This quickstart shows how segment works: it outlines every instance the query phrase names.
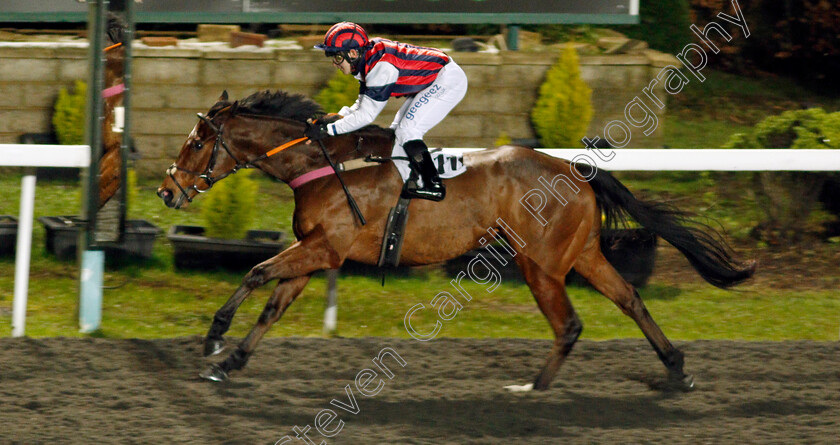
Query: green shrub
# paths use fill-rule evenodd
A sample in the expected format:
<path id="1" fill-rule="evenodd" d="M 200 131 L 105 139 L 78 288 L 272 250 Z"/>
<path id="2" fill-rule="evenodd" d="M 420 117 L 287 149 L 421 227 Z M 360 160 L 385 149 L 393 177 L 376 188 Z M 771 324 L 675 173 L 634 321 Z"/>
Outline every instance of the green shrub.
<path id="1" fill-rule="evenodd" d="M 776 116 L 770 116 L 755 126 L 751 132 L 735 134 L 723 148 L 786 148 L 809 149 L 835 149 L 840 148 L 840 112 L 828 113 L 819 107 L 810 109 L 788 111 Z"/>
<path id="2" fill-rule="evenodd" d="M 752 232 L 755 237 L 772 245 L 786 245 L 792 242 L 800 241 L 809 229 L 810 217 L 817 208 L 819 194 L 829 175 L 821 173 L 795 172 L 758 172 L 753 174 L 752 181 L 757 203 L 762 219 Z M 806 149 L 840 149 L 840 112 L 827 113 L 820 108 L 813 109 L 788 111 L 776 116 L 769 117 L 755 126 L 752 131 L 733 135 L 723 148 L 783 148 Z"/>
<path id="3" fill-rule="evenodd" d="M 353 77 L 337 71 L 334 75 L 328 82 L 325 88 L 320 91 L 313 99 L 320 104 L 325 111 L 329 113 L 333 113 L 337 112 L 344 106 L 350 106 L 359 98 L 359 82 Z"/>
<path id="4" fill-rule="evenodd" d="M 580 146 L 580 139 L 584 137 L 592 117 L 591 90 L 581 78 L 579 66 L 579 59 L 576 51 L 572 45 L 566 45 L 558 60 L 547 72 L 546 79 L 540 88 L 538 99 L 531 113 L 531 119 L 542 146 L 547 147 L 573 147 Z"/>
<path id="5" fill-rule="evenodd" d="M 213 238 L 242 239 L 255 218 L 255 207 L 258 189 L 258 185 L 250 176 L 251 170 L 242 170 L 217 183 L 207 195 L 201 211 L 206 227 L 205 236 Z"/>
<path id="6" fill-rule="evenodd" d="M 86 94 L 87 86 L 85 82 L 78 80 L 75 83 L 74 93 L 70 93 L 65 87 L 61 89 L 57 100 L 54 107 L 52 122 L 59 143 L 65 145 L 80 145 L 84 143 L 85 123 L 85 114 Z"/>

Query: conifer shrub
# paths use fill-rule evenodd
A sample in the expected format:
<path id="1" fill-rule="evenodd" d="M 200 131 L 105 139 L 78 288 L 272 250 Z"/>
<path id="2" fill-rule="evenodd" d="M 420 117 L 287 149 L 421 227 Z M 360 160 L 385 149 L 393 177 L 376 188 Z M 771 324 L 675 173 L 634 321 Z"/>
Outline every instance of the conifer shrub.
<path id="1" fill-rule="evenodd" d="M 344 106 L 350 106 L 358 99 L 359 93 L 359 82 L 353 77 L 337 71 L 327 84 L 313 99 L 320 104 L 325 111 L 329 113 L 336 113 Z"/>
<path id="2" fill-rule="evenodd" d="M 593 115 L 591 96 L 592 91 L 581 78 L 578 54 L 572 45 L 566 45 L 556 63 L 547 71 L 545 82 L 541 85 L 537 101 L 531 112 L 531 119 L 542 146 L 559 148 L 580 146 Z"/>
<path id="3" fill-rule="evenodd" d="M 61 89 L 54 107 L 52 122 L 59 143 L 63 145 L 80 145 L 84 143 L 85 123 L 85 114 L 86 94 L 87 86 L 85 82 L 77 79 L 72 93 L 65 88 Z"/>
<path id="4" fill-rule="evenodd" d="M 240 170 L 240 171 L 220 181 L 208 192 L 201 210 L 201 214 L 205 224 L 205 236 L 212 238 L 242 239 L 253 222 L 255 215 L 255 207 L 258 189 L 258 185 L 250 176 L 251 170 Z"/>

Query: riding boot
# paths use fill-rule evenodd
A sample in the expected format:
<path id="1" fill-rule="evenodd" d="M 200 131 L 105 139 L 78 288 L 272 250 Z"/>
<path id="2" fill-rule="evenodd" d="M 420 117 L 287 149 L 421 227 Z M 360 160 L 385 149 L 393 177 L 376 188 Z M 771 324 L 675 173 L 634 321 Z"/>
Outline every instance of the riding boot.
<path id="1" fill-rule="evenodd" d="M 436 202 L 444 199 L 446 191 L 426 145 L 422 140 L 412 140 L 405 143 L 403 146 L 408 157 L 409 163 L 412 169 L 417 172 L 422 179 L 423 187 L 417 187 L 416 183 L 410 184 L 404 189 L 403 196 L 407 198 L 415 198 L 431 200 Z"/>

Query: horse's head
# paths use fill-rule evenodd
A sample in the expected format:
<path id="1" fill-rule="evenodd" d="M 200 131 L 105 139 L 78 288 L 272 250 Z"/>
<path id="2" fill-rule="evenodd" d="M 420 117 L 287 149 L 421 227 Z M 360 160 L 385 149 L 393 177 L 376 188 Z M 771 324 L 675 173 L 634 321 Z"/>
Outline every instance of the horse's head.
<path id="1" fill-rule="evenodd" d="M 209 190 L 215 182 L 236 171 L 239 164 L 224 139 L 224 123 L 230 115 L 231 104 L 225 90 L 207 114 L 198 114 L 199 120 L 183 144 L 177 159 L 166 171 L 167 175 L 157 193 L 168 207 L 177 208 L 185 207 L 198 194 Z"/>

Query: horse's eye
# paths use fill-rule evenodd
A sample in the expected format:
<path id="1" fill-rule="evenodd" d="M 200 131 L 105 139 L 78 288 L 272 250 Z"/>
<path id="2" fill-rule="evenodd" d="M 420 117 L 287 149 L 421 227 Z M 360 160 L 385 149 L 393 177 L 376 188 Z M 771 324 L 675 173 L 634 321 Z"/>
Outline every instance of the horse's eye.
<path id="1" fill-rule="evenodd" d="M 197 141 L 193 144 L 194 150 L 198 151 L 202 149 L 203 147 L 203 142 L 201 141 Z"/>

